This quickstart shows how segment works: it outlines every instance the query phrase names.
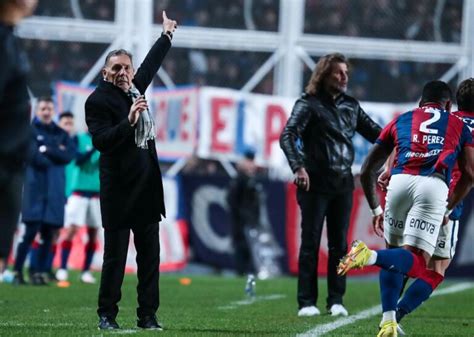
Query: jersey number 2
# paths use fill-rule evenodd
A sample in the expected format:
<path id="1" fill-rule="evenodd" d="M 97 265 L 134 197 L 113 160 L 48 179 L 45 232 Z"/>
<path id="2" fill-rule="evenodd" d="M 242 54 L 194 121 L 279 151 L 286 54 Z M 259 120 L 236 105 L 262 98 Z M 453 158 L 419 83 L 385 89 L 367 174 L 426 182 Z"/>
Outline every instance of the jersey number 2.
<path id="1" fill-rule="evenodd" d="M 430 134 L 438 134 L 438 129 L 433 128 L 429 128 L 430 125 L 438 121 L 439 120 L 441 115 L 439 110 L 433 109 L 428 109 L 424 112 L 427 113 L 433 114 L 433 117 L 421 123 L 419 128 L 420 132 L 422 132 Z"/>

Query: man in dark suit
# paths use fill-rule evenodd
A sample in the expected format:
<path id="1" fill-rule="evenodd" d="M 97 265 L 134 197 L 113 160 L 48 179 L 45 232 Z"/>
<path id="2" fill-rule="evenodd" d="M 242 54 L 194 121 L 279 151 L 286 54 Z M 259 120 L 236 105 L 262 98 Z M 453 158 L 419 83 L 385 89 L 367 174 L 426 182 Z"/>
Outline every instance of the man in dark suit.
<path id="1" fill-rule="evenodd" d="M 141 328 L 161 330 L 156 318 L 156 312 L 159 306 L 159 265 L 160 259 L 159 222 L 165 214 L 162 180 L 154 140 L 155 136 L 154 123 L 143 95 L 154 77 L 171 45 L 172 34 L 177 26 L 177 22 L 169 19 L 163 11 L 163 34 L 154 44 L 135 74 L 132 63 L 132 54 L 122 49 L 112 51 L 107 55 L 102 73 L 103 78 L 85 103 L 86 120 L 95 148 L 100 151 L 100 196 L 102 219 L 104 230 L 104 257 L 98 303 L 99 329 L 119 329 L 116 319 L 119 304 L 129 241 L 130 229 L 134 232 L 134 241 L 137 252 L 138 295 L 137 326 Z"/>
<path id="2" fill-rule="evenodd" d="M 27 87 L 27 74 L 29 70 L 26 55 L 21 47 L 20 42 L 14 34 L 14 27 L 25 17 L 31 15 L 35 8 L 37 1 L 0 0 L 0 137 L 0 253 L 0 281 L 6 267 L 12 244 L 14 233 L 18 223 L 21 206 L 22 188 L 30 138 L 30 105 Z"/>

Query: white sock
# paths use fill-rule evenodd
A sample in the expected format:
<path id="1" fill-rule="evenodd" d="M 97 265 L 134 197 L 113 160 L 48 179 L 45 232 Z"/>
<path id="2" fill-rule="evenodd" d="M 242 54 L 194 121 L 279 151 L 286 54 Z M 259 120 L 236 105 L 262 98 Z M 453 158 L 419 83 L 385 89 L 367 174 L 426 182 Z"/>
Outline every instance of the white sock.
<path id="1" fill-rule="evenodd" d="M 391 311 L 383 312 L 382 322 L 381 322 L 382 324 L 386 322 L 387 321 L 396 321 L 396 311 L 394 310 Z"/>
<path id="2" fill-rule="evenodd" d="M 377 259 L 377 252 L 373 250 L 369 250 L 371 251 L 371 255 L 368 260 L 367 263 L 367 265 L 374 265 Z"/>

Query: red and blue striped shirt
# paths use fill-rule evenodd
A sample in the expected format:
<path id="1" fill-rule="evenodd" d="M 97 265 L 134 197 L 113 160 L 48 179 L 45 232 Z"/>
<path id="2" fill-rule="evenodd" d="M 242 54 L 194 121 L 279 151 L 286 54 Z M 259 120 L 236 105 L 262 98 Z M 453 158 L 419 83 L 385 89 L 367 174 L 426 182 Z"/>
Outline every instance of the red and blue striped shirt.
<path id="1" fill-rule="evenodd" d="M 467 125 L 471 132 L 474 141 L 474 112 L 460 111 L 452 113 L 462 119 L 465 124 Z M 452 193 L 461 176 L 461 172 L 456 164 L 453 170 L 452 177 L 450 184 L 450 194 Z M 454 209 L 450 216 L 450 220 L 459 220 L 462 214 L 463 208 L 463 202 L 460 202 Z"/>
<path id="2" fill-rule="evenodd" d="M 400 115 L 390 122 L 382 131 L 376 143 L 397 150 L 391 174 L 406 174 L 428 176 L 438 172 L 443 175 L 448 185 L 451 178 L 451 173 L 461 149 L 465 146 L 474 146 L 470 130 L 460 118 L 442 109 L 437 105 L 428 104 Z"/>

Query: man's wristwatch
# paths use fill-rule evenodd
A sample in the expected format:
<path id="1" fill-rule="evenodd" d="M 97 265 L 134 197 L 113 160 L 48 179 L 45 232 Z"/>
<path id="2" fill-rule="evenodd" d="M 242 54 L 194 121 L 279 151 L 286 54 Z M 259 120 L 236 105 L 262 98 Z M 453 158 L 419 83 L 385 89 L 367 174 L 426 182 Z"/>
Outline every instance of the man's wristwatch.
<path id="1" fill-rule="evenodd" d="M 168 37 L 170 40 L 171 41 L 173 37 L 173 35 L 171 31 L 167 30 L 167 31 L 162 33 L 162 37 L 164 35 L 168 36 Z"/>

